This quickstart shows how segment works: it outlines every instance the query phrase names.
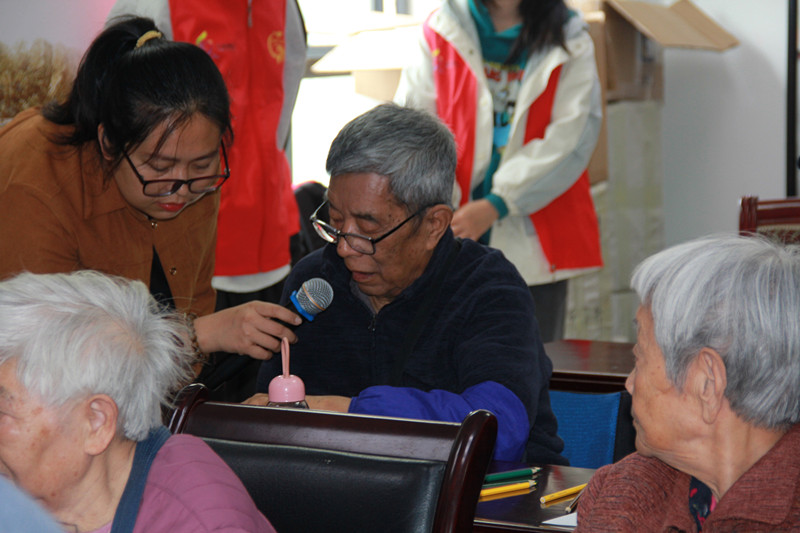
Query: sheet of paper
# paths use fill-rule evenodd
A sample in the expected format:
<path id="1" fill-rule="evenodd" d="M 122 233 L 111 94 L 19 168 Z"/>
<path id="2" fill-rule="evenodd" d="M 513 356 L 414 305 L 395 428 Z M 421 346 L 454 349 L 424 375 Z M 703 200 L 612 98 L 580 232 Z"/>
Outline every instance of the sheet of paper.
<path id="1" fill-rule="evenodd" d="M 577 527 L 577 511 L 572 513 L 563 515 L 543 522 L 543 524 L 559 526 L 570 527 Z"/>

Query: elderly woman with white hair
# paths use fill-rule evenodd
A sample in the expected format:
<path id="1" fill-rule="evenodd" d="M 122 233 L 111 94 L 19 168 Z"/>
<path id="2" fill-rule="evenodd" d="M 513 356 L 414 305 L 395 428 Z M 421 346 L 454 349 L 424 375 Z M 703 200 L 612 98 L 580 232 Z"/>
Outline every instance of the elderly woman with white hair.
<path id="1" fill-rule="evenodd" d="M 187 339 L 188 329 L 179 317 L 158 306 L 143 283 L 86 271 L 69 274 L 22 274 L 0 283 L 0 472 L 41 502 L 66 530 L 78 532 L 193 532 L 197 531 L 272 532 L 273 528 L 258 510 L 236 474 L 202 441 L 189 435 L 171 435 L 161 424 L 161 410 L 171 392 L 191 375 L 192 350 Z"/>
<path id="2" fill-rule="evenodd" d="M 633 398 L 632 411 L 636 433 L 636 453 L 615 464 L 604 467 L 595 474 L 580 501 L 577 531 L 682 531 L 797 531 L 800 526 L 800 306 L 800 252 L 757 237 L 717 236 L 680 244 L 646 259 L 634 272 L 632 283 L 642 302 L 636 316 L 638 336 L 634 352 L 636 364 L 625 385 Z"/>

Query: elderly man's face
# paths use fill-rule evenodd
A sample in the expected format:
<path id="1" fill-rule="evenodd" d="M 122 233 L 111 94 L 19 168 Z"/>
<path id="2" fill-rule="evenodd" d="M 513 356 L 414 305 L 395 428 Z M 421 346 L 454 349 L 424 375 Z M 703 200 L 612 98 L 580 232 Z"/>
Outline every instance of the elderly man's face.
<path id="1" fill-rule="evenodd" d="M 75 410 L 66 408 L 57 410 L 46 406 L 36 396 L 29 394 L 16 378 L 16 361 L 10 360 L 0 366 L 0 474 L 8 477 L 17 485 L 25 489 L 34 497 L 42 501 L 49 510 L 55 512 L 64 505 L 67 498 L 79 497 L 78 491 L 70 491 L 80 478 L 85 467 L 80 437 L 83 427 L 76 421 Z"/>
<path id="2" fill-rule="evenodd" d="M 375 255 L 369 255 L 358 252 L 349 246 L 344 238 L 337 243 L 337 250 L 361 291 L 369 297 L 377 310 L 391 301 L 422 274 L 428 263 L 431 253 L 426 244 L 430 241 L 421 225 L 423 214 L 417 219 L 412 220 L 375 245 Z M 409 215 L 406 209 L 397 203 L 390 191 L 388 178 L 374 173 L 340 174 L 331 180 L 328 192 L 330 224 L 344 233 L 354 233 L 370 237 L 380 237 L 405 220 Z"/>
<path id="3" fill-rule="evenodd" d="M 626 388 L 632 395 L 632 412 L 636 434 L 636 447 L 638 452 L 644 455 L 657 457 L 672 465 L 679 463 L 684 450 L 684 444 L 693 432 L 689 429 L 693 423 L 696 406 L 692 404 L 688 395 L 674 387 L 666 375 L 664 355 L 655 340 L 653 318 L 649 308 L 640 306 L 636 315 L 638 327 L 637 342 L 633 350 L 635 357 L 635 368 L 627 378 Z"/>

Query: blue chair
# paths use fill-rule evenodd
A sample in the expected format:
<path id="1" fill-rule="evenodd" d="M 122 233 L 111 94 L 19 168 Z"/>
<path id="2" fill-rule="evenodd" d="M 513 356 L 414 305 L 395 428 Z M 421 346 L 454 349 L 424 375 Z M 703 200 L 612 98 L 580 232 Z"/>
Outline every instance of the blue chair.
<path id="1" fill-rule="evenodd" d="M 630 396 L 626 391 L 604 394 L 581 393 L 550 390 L 551 405 L 558 421 L 558 434 L 564 440 L 565 446 L 562 455 L 569 460 L 572 467 L 596 468 L 616 461 L 635 450 L 635 434 L 630 413 Z"/>

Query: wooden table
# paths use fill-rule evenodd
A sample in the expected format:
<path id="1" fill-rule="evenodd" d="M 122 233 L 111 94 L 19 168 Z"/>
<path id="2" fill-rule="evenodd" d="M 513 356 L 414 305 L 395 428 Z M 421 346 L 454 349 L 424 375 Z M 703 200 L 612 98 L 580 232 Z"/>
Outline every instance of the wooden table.
<path id="1" fill-rule="evenodd" d="M 572 499 L 568 499 L 543 508 L 539 500 L 542 495 L 551 493 L 587 482 L 595 471 L 591 469 L 545 465 L 537 477 L 538 485 L 527 494 L 480 502 L 477 506 L 473 532 L 485 533 L 542 532 L 570 531 L 569 528 L 546 525 L 541 523 L 564 514 L 564 509 Z M 507 470 L 519 468 L 526 465 L 513 465 L 502 469 L 492 468 L 492 470 Z"/>
<path id="2" fill-rule="evenodd" d="M 553 371 L 550 383 L 550 389 L 568 391 L 606 393 L 624 390 L 626 377 L 633 370 L 634 360 L 632 352 L 633 343 L 625 343 L 585 340 L 562 340 L 548 343 L 543 346 L 553 364 Z"/>

